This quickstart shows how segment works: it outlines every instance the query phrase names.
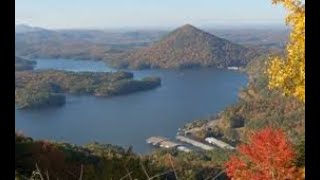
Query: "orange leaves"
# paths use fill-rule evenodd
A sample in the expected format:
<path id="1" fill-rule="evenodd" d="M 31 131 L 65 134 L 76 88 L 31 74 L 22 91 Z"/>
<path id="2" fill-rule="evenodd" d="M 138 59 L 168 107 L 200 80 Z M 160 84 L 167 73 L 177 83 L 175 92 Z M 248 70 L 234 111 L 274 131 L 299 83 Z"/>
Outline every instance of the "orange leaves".
<path id="1" fill-rule="evenodd" d="M 274 130 L 270 128 L 267 128 L 253 134 L 249 140 L 249 144 L 239 146 L 239 155 L 231 157 L 229 161 L 226 164 L 226 171 L 228 176 L 234 179 L 240 179 L 238 180 L 247 179 L 253 180 L 290 179 L 303 179 L 300 172 L 294 166 L 292 162 L 294 158 L 294 154 L 291 143 L 290 144 L 282 131 L 278 129 Z"/>

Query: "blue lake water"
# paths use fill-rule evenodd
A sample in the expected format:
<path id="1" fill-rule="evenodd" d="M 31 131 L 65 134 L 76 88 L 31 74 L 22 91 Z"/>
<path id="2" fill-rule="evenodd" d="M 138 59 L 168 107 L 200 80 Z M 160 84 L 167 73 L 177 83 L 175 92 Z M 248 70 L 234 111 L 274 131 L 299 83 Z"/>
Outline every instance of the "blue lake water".
<path id="1" fill-rule="evenodd" d="M 234 71 L 218 69 L 192 69 L 188 70 L 151 70 L 133 71 L 135 78 L 139 78 L 147 76 L 158 76 L 162 78 L 162 86 L 156 89 L 122 96 L 109 97 L 107 98 L 88 96 L 67 96 L 67 102 L 64 106 L 60 107 L 35 110 L 15 110 L 15 129 L 35 139 L 43 139 L 60 140 L 77 144 L 85 144 L 89 142 L 96 141 L 103 143 L 109 143 L 126 147 L 132 145 L 135 152 L 142 153 L 149 152 L 152 148 L 144 142 L 149 136 L 157 135 L 170 138 L 174 138 L 178 128 L 183 126 L 186 123 L 198 119 L 208 117 L 217 113 L 237 101 L 239 89 L 247 84 L 247 78 L 246 74 Z M 36 69 L 56 69 L 72 71 L 117 71 L 114 69 L 110 68 L 102 62 L 58 59 L 44 60 L 37 60 L 37 65 Z"/>

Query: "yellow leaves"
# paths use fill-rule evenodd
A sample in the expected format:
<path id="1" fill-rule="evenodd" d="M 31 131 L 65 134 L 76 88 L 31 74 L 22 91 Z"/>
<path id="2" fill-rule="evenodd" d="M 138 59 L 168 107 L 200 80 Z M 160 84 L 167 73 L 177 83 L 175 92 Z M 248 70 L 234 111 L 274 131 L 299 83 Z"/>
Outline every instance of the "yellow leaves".
<path id="1" fill-rule="evenodd" d="M 287 10 L 292 11 L 299 11 L 301 8 L 302 6 L 304 9 L 304 5 L 301 4 L 303 3 L 299 0 L 272 0 L 272 4 L 275 4 L 282 3 Z"/>
<path id="2" fill-rule="evenodd" d="M 282 89 L 285 95 L 291 95 L 296 97 L 305 103 L 305 13 L 304 4 L 302 4 L 300 0 L 272 0 L 273 4 L 282 3 L 289 12 L 288 16 L 286 18 L 286 23 L 292 27 L 292 30 L 289 37 L 289 41 L 286 48 L 286 54 L 285 58 L 273 57 L 270 62 L 268 67 L 267 72 L 269 79 L 269 88 L 275 88 Z"/>
<path id="3" fill-rule="evenodd" d="M 305 176 L 305 167 L 303 167 L 302 171 L 301 175 L 302 173 L 302 177 L 304 180 Z"/>

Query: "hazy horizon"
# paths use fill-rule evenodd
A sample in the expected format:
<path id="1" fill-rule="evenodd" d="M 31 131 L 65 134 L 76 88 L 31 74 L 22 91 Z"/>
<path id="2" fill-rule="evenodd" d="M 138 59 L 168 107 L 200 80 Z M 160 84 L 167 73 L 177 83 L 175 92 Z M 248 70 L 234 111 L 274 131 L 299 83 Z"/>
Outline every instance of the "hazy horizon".
<path id="1" fill-rule="evenodd" d="M 221 28 L 230 27 L 234 28 L 259 27 L 263 26 L 272 27 L 285 27 L 283 20 L 285 16 L 285 10 L 280 6 L 275 6 L 271 4 L 271 0 L 246 0 L 242 1 L 230 0 L 220 1 L 204 0 L 200 1 L 190 0 L 164 0 L 160 1 L 150 0 L 138 0 L 134 1 L 126 0 L 119 0 L 115 1 L 107 0 L 94 0 L 90 1 L 80 0 L 71 0 L 57 3 L 59 2 L 52 0 L 44 0 L 40 1 L 34 0 L 15 0 L 16 5 L 15 8 L 15 20 L 16 24 L 22 24 L 49 29 L 171 29 L 186 24 L 191 24 L 197 27 L 212 28 Z"/>
<path id="2" fill-rule="evenodd" d="M 164 31 L 171 31 L 184 25 L 186 24 L 182 24 L 177 26 L 170 26 L 172 27 L 166 26 L 158 26 L 148 27 L 144 26 L 130 27 L 115 27 L 111 28 L 105 27 L 107 28 L 99 27 L 85 27 L 71 28 L 73 27 L 65 28 L 48 28 L 39 26 L 35 26 L 31 24 L 21 23 L 16 23 L 15 26 L 27 26 L 33 28 L 38 28 L 50 30 L 92 30 L 113 31 L 137 31 L 141 30 L 141 31 L 145 30 Z M 221 29 L 221 30 L 225 29 L 228 30 L 233 29 L 246 30 L 244 29 L 253 30 L 260 30 L 273 29 L 278 30 L 276 29 L 282 30 L 289 29 L 289 27 L 285 25 L 281 24 L 251 24 L 231 25 L 216 24 L 214 25 L 208 25 L 194 26 L 196 27 L 205 30 L 212 30 L 216 29 L 217 30 Z M 191 23 L 186 23 L 189 24 Z"/>

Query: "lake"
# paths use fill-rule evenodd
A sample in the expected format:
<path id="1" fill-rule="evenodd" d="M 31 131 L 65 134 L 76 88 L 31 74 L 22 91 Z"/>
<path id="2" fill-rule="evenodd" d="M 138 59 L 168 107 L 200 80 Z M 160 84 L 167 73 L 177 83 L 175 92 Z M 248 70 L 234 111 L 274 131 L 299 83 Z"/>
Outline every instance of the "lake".
<path id="1" fill-rule="evenodd" d="M 63 141 L 78 144 L 85 144 L 93 141 L 97 141 L 101 143 L 108 143 L 121 146 L 126 148 L 132 145 L 135 152 L 140 153 L 147 153 L 153 148 L 145 142 L 146 138 L 156 135 L 162 136 L 170 138 L 174 138 L 178 129 L 188 122 L 202 118 L 206 118 L 215 114 L 237 101 L 240 88 L 246 86 L 248 80 L 246 74 L 234 71 L 218 69 L 191 69 L 187 70 L 147 70 L 135 71 L 127 70 L 134 73 L 136 79 L 147 76 L 159 76 L 162 80 L 162 86 L 152 90 L 121 96 L 110 97 L 106 98 L 89 96 L 67 96 L 67 102 L 64 106 L 60 107 L 32 110 L 15 110 L 15 129 L 35 139 L 47 139 Z M 37 61 L 37 65 L 36 69 L 56 69 L 72 71 L 93 71 L 97 72 L 116 71 L 115 69 L 110 68 L 102 62 L 96 61 L 89 61 L 58 59 L 42 59 Z"/>

